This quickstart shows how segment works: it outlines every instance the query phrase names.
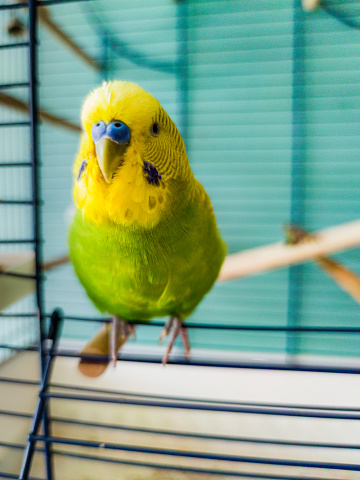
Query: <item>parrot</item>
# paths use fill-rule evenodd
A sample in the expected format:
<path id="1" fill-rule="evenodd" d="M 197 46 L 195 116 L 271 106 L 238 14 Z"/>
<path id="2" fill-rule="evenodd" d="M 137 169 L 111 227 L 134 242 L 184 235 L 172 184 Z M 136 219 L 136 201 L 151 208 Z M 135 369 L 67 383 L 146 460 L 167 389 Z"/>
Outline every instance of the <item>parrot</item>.
<path id="1" fill-rule="evenodd" d="M 162 361 L 166 364 L 176 338 L 180 335 L 187 357 L 190 358 L 190 345 L 185 321 L 212 287 L 217 278 L 226 254 L 226 246 L 220 234 L 210 199 L 203 187 L 193 175 L 182 138 L 175 124 L 158 101 L 148 92 L 132 82 L 114 80 L 105 82 L 90 93 L 84 101 L 81 113 L 82 133 L 73 171 L 74 179 L 73 195 L 75 211 L 68 235 L 69 253 L 76 274 L 90 299 L 100 312 L 108 314 L 112 319 L 112 331 L 109 349 L 113 360 L 117 361 L 117 337 L 122 334 L 123 344 L 134 332 L 134 324 L 148 322 L 155 317 L 169 317 L 160 335 L 160 342 L 169 335 L 169 341 Z"/>

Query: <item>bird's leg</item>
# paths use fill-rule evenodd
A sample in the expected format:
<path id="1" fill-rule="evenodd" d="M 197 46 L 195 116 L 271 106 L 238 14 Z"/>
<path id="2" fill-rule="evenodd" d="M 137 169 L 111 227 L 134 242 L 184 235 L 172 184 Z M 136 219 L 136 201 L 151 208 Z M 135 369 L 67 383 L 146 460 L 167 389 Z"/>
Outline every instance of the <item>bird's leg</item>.
<path id="1" fill-rule="evenodd" d="M 110 349 L 109 347 L 110 352 L 111 360 L 114 366 L 115 367 L 117 359 L 117 351 L 118 329 L 120 320 L 116 315 L 112 316 L 112 328 L 110 338 Z"/>
<path id="2" fill-rule="evenodd" d="M 185 348 L 186 356 L 188 359 L 190 355 L 190 345 L 186 327 L 183 325 L 183 321 L 180 317 L 172 316 L 169 320 L 165 325 L 163 330 L 161 333 L 159 341 L 161 343 L 164 338 L 168 335 L 171 329 L 170 339 L 168 344 L 162 361 L 163 365 L 167 365 L 168 358 L 176 339 L 180 333 L 183 344 Z"/>
<path id="3" fill-rule="evenodd" d="M 169 333 L 172 327 L 174 321 L 174 317 L 170 317 L 170 319 L 166 322 L 162 331 L 159 338 L 159 343 L 161 344 L 165 337 L 168 336 Z"/>
<path id="4" fill-rule="evenodd" d="M 180 329 L 180 333 L 183 345 L 184 345 L 186 358 L 189 359 L 190 357 L 190 345 L 187 328 L 182 324 Z"/>
<path id="5" fill-rule="evenodd" d="M 135 335 L 135 326 L 130 324 L 121 318 L 113 314 L 112 319 L 112 328 L 110 338 L 110 354 L 114 367 L 116 366 L 117 358 L 117 353 L 119 349 L 127 340 L 131 335 Z"/>

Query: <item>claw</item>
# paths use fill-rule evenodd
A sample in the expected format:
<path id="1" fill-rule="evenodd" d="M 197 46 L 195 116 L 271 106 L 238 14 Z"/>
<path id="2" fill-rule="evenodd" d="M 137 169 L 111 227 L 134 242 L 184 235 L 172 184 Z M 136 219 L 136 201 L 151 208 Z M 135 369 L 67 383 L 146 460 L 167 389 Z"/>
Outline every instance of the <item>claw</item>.
<path id="1" fill-rule="evenodd" d="M 135 326 L 130 324 L 121 318 L 114 315 L 112 318 L 112 328 L 110 338 L 110 353 L 111 361 L 115 368 L 117 360 L 118 355 L 118 351 L 121 347 L 128 339 L 131 335 L 135 336 Z"/>
<path id="2" fill-rule="evenodd" d="M 162 362 L 164 366 L 167 364 L 168 360 L 170 354 L 176 339 L 180 332 L 180 334 L 185 350 L 186 357 L 189 359 L 190 357 L 190 344 L 186 327 L 183 324 L 183 320 L 179 317 L 172 316 L 166 324 L 160 336 L 159 340 L 160 344 L 167 334 L 168 335 L 171 328 L 171 333 L 169 342 L 166 349 Z"/>
<path id="3" fill-rule="evenodd" d="M 117 359 L 117 347 L 118 331 L 119 323 L 122 321 L 116 316 L 112 316 L 112 328 L 110 338 L 110 352 L 111 362 L 113 363 L 113 367 L 117 366 L 116 365 Z"/>
<path id="4" fill-rule="evenodd" d="M 167 337 L 174 322 L 174 317 L 171 317 L 165 325 L 160 335 L 159 340 L 159 344 L 163 344 L 162 343 L 165 337 Z"/>
<path id="5" fill-rule="evenodd" d="M 187 328 L 183 325 L 182 324 L 180 331 L 181 338 L 185 349 L 185 354 L 187 359 L 190 359 L 190 349 L 191 351 Z"/>

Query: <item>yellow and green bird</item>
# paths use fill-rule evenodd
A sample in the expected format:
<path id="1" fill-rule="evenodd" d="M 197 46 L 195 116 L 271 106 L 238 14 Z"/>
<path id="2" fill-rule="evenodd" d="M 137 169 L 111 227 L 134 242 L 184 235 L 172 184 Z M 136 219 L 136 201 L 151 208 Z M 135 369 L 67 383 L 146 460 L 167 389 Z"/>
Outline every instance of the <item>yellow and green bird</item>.
<path id="1" fill-rule="evenodd" d="M 165 364 L 176 338 L 180 334 L 188 356 L 190 349 L 186 328 L 183 323 L 214 284 L 225 256 L 226 248 L 220 236 L 210 200 L 203 187 L 193 176 L 185 150 L 184 142 L 175 125 L 157 100 L 150 94 L 135 84 L 122 81 L 107 82 L 90 93 L 84 103 L 81 116 L 83 129 L 79 151 L 74 166 L 74 197 L 76 212 L 69 233 L 70 256 L 77 275 L 91 300 L 100 311 L 109 313 L 126 339 L 133 331 L 132 324 L 159 316 L 170 316 L 160 338 L 171 332 L 171 337 L 163 360 Z M 112 356 L 117 356 L 113 339 Z"/>

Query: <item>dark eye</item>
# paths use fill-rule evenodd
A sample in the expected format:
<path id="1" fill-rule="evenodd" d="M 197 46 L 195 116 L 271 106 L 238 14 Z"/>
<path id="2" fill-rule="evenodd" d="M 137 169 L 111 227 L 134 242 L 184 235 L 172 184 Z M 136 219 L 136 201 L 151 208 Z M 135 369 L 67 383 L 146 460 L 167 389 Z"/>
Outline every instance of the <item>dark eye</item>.
<path id="1" fill-rule="evenodd" d="M 159 127 L 158 123 L 154 123 L 150 128 L 150 134 L 155 137 L 159 135 Z"/>

